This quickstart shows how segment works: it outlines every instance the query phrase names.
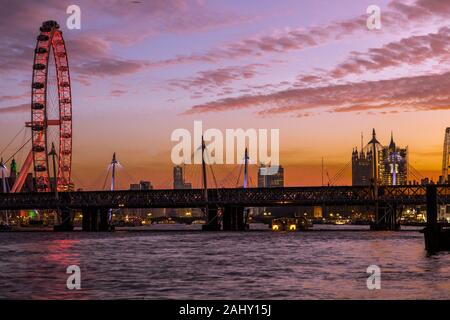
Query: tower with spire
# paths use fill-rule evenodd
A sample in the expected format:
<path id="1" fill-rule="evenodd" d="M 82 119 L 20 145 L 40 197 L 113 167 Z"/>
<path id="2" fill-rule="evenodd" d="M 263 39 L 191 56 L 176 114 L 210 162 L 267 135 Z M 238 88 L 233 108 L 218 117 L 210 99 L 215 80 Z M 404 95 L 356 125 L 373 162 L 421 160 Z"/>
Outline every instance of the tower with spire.
<path id="1" fill-rule="evenodd" d="M 391 138 L 390 142 L 388 146 L 381 149 L 379 153 L 379 159 L 378 163 L 379 171 L 379 177 L 382 185 L 403 185 L 407 184 L 408 172 L 408 147 L 402 148 L 397 146 L 394 140 L 393 132 L 391 132 Z"/>
<path id="2" fill-rule="evenodd" d="M 359 152 L 356 146 L 352 152 L 352 185 L 370 185 L 374 177 L 379 185 L 403 185 L 407 184 L 408 170 L 408 147 L 402 148 L 397 146 L 394 140 L 393 132 L 391 132 L 391 137 L 389 145 L 383 146 L 377 139 L 375 129 L 372 132 L 372 138 L 366 146 L 361 140 L 361 148 Z"/>
<path id="3" fill-rule="evenodd" d="M 359 152 L 357 147 L 354 148 L 352 154 L 352 185 L 359 186 L 370 185 L 373 174 L 372 173 L 372 168 L 373 156 L 372 152 L 370 148 L 364 147 L 363 136 L 361 132 L 361 144 Z"/>

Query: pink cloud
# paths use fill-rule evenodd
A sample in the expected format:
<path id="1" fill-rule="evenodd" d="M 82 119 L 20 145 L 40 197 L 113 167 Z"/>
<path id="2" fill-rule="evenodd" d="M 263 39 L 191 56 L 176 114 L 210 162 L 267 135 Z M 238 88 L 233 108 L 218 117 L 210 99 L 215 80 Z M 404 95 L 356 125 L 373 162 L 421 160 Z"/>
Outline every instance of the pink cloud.
<path id="1" fill-rule="evenodd" d="M 366 14 L 345 20 L 332 22 L 327 25 L 308 28 L 306 29 L 302 28 L 278 31 L 271 35 L 264 35 L 247 38 L 240 41 L 230 43 L 210 50 L 204 53 L 198 53 L 187 55 L 180 55 L 169 59 L 153 62 L 154 66 L 158 67 L 186 63 L 204 62 L 205 63 L 216 63 L 223 60 L 236 59 L 251 56 L 260 56 L 267 53 L 277 53 L 310 48 L 329 41 L 341 39 L 361 31 L 367 31 L 366 23 L 367 19 Z M 405 29 L 418 22 L 431 22 L 434 18 L 439 19 L 450 18 L 450 2 L 437 0 L 418 0 L 414 3 L 410 4 L 405 4 L 394 0 L 389 5 L 390 11 L 383 11 L 383 27 L 382 32 L 386 31 L 391 32 Z"/>
<path id="2" fill-rule="evenodd" d="M 118 97 L 123 95 L 127 93 L 127 91 L 126 90 L 114 89 L 116 90 L 112 90 L 110 93 L 112 97 L 113 96 Z"/>
<path id="3" fill-rule="evenodd" d="M 386 44 L 380 48 L 372 48 L 365 52 L 353 52 L 350 57 L 340 64 L 326 76 L 331 76 L 331 78 L 341 78 L 351 74 L 361 74 L 370 71 L 380 71 L 389 67 L 396 67 L 404 64 L 413 65 L 419 65 L 429 59 L 450 57 L 450 28 L 446 27 L 441 29 L 436 33 L 431 33 L 426 35 L 414 36 Z M 304 81 L 309 79 L 300 79 Z"/>
<path id="4" fill-rule="evenodd" d="M 269 66 L 262 64 L 248 64 L 250 65 L 238 66 L 234 66 L 219 68 L 214 70 L 210 70 L 197 72 L 196 76 L 186 79 L 177 79 L 169 81 L 169 86 L 179 88 L 186 90 L 191 90 L 201 88 L 208 88 L 212 89 L 217 87 L 221 87 L 235 81 L 246 79 L 249 79 L 261 74 L 258 69 Z"/>
<path id="5" fill-rule="evenodd" d="M 16 105 L 7 107 L 0 108 L 0 114 L 11 113 L 18 113 L 30 111 L 30 105 L 29 103 L 25 103 L 25 104 Z"/>
<path id="6" fill-rule="evenodd" d="M 295 115 L 320 110 L 331 112 L 360 112 L 385 111 L 385 109 L 393 109 L 402 111 L 433 110 L 450 109 L 450 72 L 445 74 L 410 77 L 405 77 L 397 79 L 373 81 L 340 85 L 331 85 L 323 87 L 291 89 L 268 94 L 248 95 L 232 98 L 227 98 L 203 104 L 193 106 L 183 114 L 188 115 L 212 112 L 220 112 L 253 108 L 264 109 L 257 112 L 261 116 L 286 114 Z"/>
<path id="7" fill-rule="evenodd" d="M 117 76 L 131 74 L 136 73 L 149 65 L 146 61 L 130 60 L 124 60 L 116 58 L 111 57 L 98 60 L 94 60 L 84 63 L 78 64 L 72 68 L 81 75 L 102 77 L 111 76 Z"/>
<path id="8" fill-rule="evenodd" d="M 84 23 L 92 29 L 65 33 L 67 46 L 70 53 L 69 58 L 74 71 L 78 71 L 86 76 L 122 75 L 137 72 L 144 66 L 150 66 L 150 61 L 140 61 L 130 60 L 116 56 L 111 53 L 111 45 L 127 45 L 139 42 L 149 36 L 164 33 L 176 33 L 199 32 L 222 26 L 239 24 L 250 19 L 237 13 L 224 11 L 216 12 L 199 2 L 191 0 L 157 0 L 153 1 L 131 2 L 109 1 L 103 0 L 94 2 L 81 1 L 78 5 L 83 8 Z M 16 1 L 6 0 L 2 5 L 7 9 L 0 11 L 0 35 L 2 39 L 0 46 L 0 62 L 2 66 L 0 73 L 27 71 L 31 69 L 35 39 L 42 21 L 50 19 L 60 20 L 61 28 L 65 29 L 64 22 L 67 17 L 66 12 L 67 4 L 54 0 L 33 1 L 29 0 Z M 105 19 L 109 21 L 108 27 L 98 31 L 95 27 L 99 14 Z"/>
<path id="9" fill-rule="evenodd" d="M 23 94 L 17 95 L 6 95 L 0 96 L 0 102 L 8 101 L 13 100 L 19 100 L 29 96 L 28 92 Z"/>

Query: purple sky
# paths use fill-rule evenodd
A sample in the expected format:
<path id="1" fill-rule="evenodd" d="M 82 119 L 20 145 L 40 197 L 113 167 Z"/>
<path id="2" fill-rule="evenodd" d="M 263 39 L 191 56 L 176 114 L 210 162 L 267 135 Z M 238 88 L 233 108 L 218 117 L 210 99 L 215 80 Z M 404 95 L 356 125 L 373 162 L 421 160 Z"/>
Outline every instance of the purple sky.
<path id="1" fill-rule="evenodd" d="M 350 160 L 352 148 L 360 145 L 360 133 L 364 132 L 366 142 L 374 126 L 381 142 L 387 144 L 392 129 L 397 144 L 410 147 L 410 163 L 424 175 L 439 176 L 443 138 L 450 106 L 450 25 L 450 2 L 437 0 L 397 1 L 358 0 L 250 1 L 165 0 L 149 1 L 7 1 L 0 12 L 1 62 L 0 103 L 0 148 L 3 149 L 28 119 L 33 50 L 41 22 L 50 19 L 60 21 L 68 49 L 72 80 L 74 124 L 74 181 L 80 188 L 100 187 L 96 177 L 102 177 L 114 150 L 127 171 L 121 182 L 122 186 L 139 179 L 151 180 L 156 187 L 169 187 L 171 182 L 170 133 L 177 128 L 193 129 L 193 120 L 203 120 L 203 128 L 280 128 L 281 163 L 286 166 L 287 185 L 319 184 L 321 177 L 321 157 L 325 158 L 327 168 L 332 176 Z M 66 30 L 67 5 L 78 4 L 82 12 L 82 30 Z M 368 30 L 366 8 L 373 4 L 381 6 L 382 30 Z M 19 138 L 3 155 L 7 159 L 20 144 Z M 340 183 L 349 183 L 350 171 Z"/>

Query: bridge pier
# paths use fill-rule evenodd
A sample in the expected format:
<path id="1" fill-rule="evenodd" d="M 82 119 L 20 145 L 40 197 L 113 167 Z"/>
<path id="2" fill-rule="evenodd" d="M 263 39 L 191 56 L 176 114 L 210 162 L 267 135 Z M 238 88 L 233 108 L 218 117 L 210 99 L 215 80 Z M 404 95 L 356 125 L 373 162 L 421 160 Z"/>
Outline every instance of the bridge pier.
<path id="1" fill-rule="evenodd" d="M 111 209 L 105 209 L 103 208 L 98 210 L 100 219 L 98 229 L 100 231 L 110 231 L 110 227 L 108 219 L 109 210 Z"/>
<path id="2" fill-rule="evenodd" d="M 64 208 L 59 210 L 61 221 L 62 222 L 58 225 L 55 225 L 53 229 L 55 231 L 73 231 L 73 225 L 71 212 L 69 208 Z"/>
<path id="3" fill-rule="evenodd" d="M 82 231 L 86 231 L 88 232 L 93 231 L 97 231 L 97 209 L 93 208 L 83 208 L 82 211 Z"/>
<path id="4" fill-rule="evenodd" d="M 90 232 L 105 231 L 111 231 L 113 230 L 108 221 L 108 213 L 109 209 L 85 208 L 82 211 L 83 216 L 82 219 L 82 231 Z"/>
<path id="5" fill-rule="evenodd" d="M 426 185 L 427 215 L 427 226 L 423 229 L 425 244 L 425 249 L 430 253 L 434 253 L 440 251 L 446 251 L 450 250 L 450 229 L 443 229 L 442 225 L 438 224 L 438 215 L 437 192 L 437 185 Z"/>
<path id="6" fill-rule="evenodd" d="M 82 209 L 82 231 L 90 231 L 90 214 L 91 216 L 90 210 L 89 208 L 86 208 Z"/>
<path id="7" fill-rule="evenodd" d="M 398 210 L 396 202 L 385 202 L 378 199 L 384 196 L 385 189 L 380 187 L 375 184 L 371 186 L 371 191 L 372 195 L 375 200 L 375 222 L 370 225 L 370 230 L 375 231 L 400 231 L 400 225 L 397 218 L 398 216 Z"/>
<path id="8" fill-rule="evenodd" d="M 223 210 L 223 214 L 222 218 L 223 224 L 223 231 L 244 231 L 248 229 L 248 225 L 246 224 L 245 213 L 245 208 L 241 206 L 225 206 Z"/>
<path id="9" fill-rule="evenodd" d="M 209 205 L 206 209 L 206 213 L 207 219 L 206 224 L 202 225 L 202 230 L 207 231 L 220 231 L 220 226 L 218 214 L 218 208 L 216 207 L 209 207 Z"/>
<path id="10" fill-rule="evenodd" d="M 375 222 L 370 225 L 370 230 L 375 231 L 400 231 L 400 225 L 397 218 L 398 216 L 398 211 L 397 204 L 393 203 L 391 204 L 386 204 L 382 206 L 376 204 L 375 211 Z"/>
<path id="11" fill-rule="evenodd" d="M 88 231 L 94 231 L 94 232 L 98 231 L 98 209 L 94 209 L 90 210 L 90 230 Z"/>

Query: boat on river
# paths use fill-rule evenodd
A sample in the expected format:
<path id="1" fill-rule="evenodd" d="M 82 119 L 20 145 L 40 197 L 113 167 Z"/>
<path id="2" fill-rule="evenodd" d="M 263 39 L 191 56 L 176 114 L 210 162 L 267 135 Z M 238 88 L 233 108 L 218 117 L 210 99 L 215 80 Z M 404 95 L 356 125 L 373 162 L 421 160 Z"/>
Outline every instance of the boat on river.
<path id="1" fill-rule="evenodd" d="M 281 218 L 277 218 L 273 219 L 271 223 L 271 227 L 272 231 L 303 231 L 307 230 L 312 227 L 312 226 L 311 222 L 307 219 L 303 217 L 283 217 Z"/>

